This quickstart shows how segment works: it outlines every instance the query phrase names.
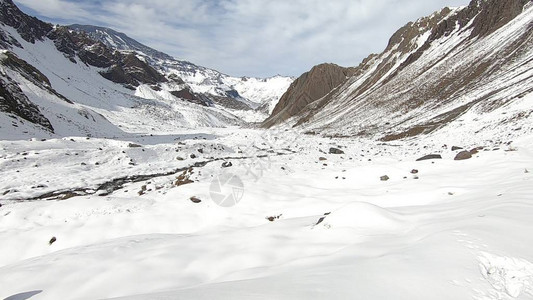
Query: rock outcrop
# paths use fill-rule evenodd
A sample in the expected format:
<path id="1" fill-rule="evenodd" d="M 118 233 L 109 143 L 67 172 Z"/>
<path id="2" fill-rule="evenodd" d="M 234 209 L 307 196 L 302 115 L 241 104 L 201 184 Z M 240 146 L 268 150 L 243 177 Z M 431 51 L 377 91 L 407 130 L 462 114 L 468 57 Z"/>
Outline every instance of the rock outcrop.
<path id="1" fill-rule="evenodd" d="M 306 106 L 320 99 L 345 82 L 349 76 L 353 74 L 354 68 L 346 68 L 333 64 L 322 64 L 312 68 L 310 71 L 305 73 L 293 82 L 287 91 L 282 97 L 274 109 L 270 117 L 263 123 L 262 127 L 269 127 L 283 122 L 292 117 L 301 113 Z"/>

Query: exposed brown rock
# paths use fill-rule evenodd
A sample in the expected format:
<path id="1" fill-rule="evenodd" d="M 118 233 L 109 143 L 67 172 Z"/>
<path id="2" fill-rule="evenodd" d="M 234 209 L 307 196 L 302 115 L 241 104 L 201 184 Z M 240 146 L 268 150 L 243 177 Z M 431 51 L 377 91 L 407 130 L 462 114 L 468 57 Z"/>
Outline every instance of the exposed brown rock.
<path id="1" fill-rule="evenodd" d="M 470 151 L 461 151 L 463 152 L 459 152 L 454 159 L 455 160 L 464 160 L 472 158 L 472 155 Z"/>
<path id="2" fill-rule="evenodd" d="M 354 68 L 346 68 L 333 64 L 322 64 L 312 68 L 310 71 L 303 74 L 293 82 L 287 91 L 282 97 L 274 109 L 270 117 L 263 123 L 263 127 L 270 127 L 276 124 L 283 122 L 291 117 L 299 114 L 305 106 L 323 97 L 346 81 L 347 77 L 352 76 Z"/>

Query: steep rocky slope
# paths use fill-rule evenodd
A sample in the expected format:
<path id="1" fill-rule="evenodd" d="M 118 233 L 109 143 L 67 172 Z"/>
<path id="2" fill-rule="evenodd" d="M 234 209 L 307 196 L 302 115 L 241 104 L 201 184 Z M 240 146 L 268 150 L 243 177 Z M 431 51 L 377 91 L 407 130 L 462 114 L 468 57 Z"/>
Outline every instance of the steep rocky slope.
<path id="1" fill-rule="evenodd" d="M 291 114 L 291 123 L 302 129 L 322 134 L 348 136 L 361 135 L 377 137 L 387 141 L 433 132 L 451 123 L 459 124 L 467 113 L 472 120 L 478 120 L 480 129 L 497 125 L 483 122 L 483 116 L 499 108 L 512 105 L 527 94 L 533 92 L 533 6 L 530 1 L 476 0 L 463 8 L 446 8 L 429 16 L 407 24 L 392 36 L 385 51 L 378 55 L 370 55 L 353 71 L 353 75 L 342 85 L 333 89 L 325 96 L 307 105 L 296 113 Z M 287 111 L 288 103 L 299 103 L 292 90 L 284 95 L 285 101 L 281 102 L 269 120 L 280 119 L 279 112 Z M 497 122 L 513 122 L 526 119 L 531 113 L 531 106 L 500 118 Z M 304 88 L 297 93 L 304 94 L 309 90 Z M 272 126 L 272 122 L 265 122 L 265 126 Z"/>
<path id="2" fill-rule="evenodd" d="M 355 68 L 344 68 L 334 64 L 322 64 L 315 67 L 310 71 L 304 74 L 292 83 L 288 90 L 282 97 L 272 112 L 271 117 L 264 121 L 264 126 L 269 126 L 281 123 L 293 116 L 297 115 L 309 104 L 323 97 L 342 84 L 353 74 Z"/>

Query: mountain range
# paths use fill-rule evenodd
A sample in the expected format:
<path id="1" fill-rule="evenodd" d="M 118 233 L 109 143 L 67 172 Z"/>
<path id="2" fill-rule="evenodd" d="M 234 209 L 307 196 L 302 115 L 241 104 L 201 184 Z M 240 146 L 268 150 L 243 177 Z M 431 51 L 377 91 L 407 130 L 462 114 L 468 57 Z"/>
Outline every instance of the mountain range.
<path id="1" fill-rule="evenodd" d="M 240 78 L 228 76 L 217 71 L 177 59 L 153 49 L 109 28 L 77 25 L 67 26 L 52 25 L 25 14 L 10 0 L 2 0 L 0 4 L 0 46 L 2 53 L 0 122 L 3 136 L 22 135 L 76 134 L 113 136 L 123 134 L 131 122 L 144 126 L 149 130 L 163 130 L 178 127 L 223 127 L 260 121 L 266 117 L 294 78 L 279 76 L 269 78 Z"/>
<path id="2" fill-rule="evenodd" d="M 359 136 L 388 141 L 436 132 L 445 127 L 462 128 L 461 123 L 468 119 L 478 123 L 479 131 L 485 128 L 495 128 L 499 124 L 517 123 L 530 117 L 531 109 L 522 103 L 525 96 L 533 92 L 533 46 L 533 6 L 530 1 L 474 0 L 466 7 L 446 8 L 407 24 L 394 33 L 384 51 L 379 54 L 371 54 L 356 67 L 343 67 L 332 64 L 317 65 L 297 79 L 280 76 L 265 79 L 229 76 L 214 70 L 177 59 L 140 43 L 124 34 L 108 28 L 86 25 L 54 26 L 22 13 L 11 0 L 2 0 L 0 4 L 0 45 L 2 49 L 2 129 L 17 126 L 25 129 L 16 131 L 31 135 L 40 132 L 76 132 L 91 135 L 107 132 L 115 135 L 125 131 L 129 121 L 150 120 L 139 124 L 153 131 L 164 131 L 175 127 L 232 126 L 262 121 L 261 126 L 265 128 L 289 125 L 303 132 L 328 136 Z M 500 110 L 509 110 L 504 115 Z"/>

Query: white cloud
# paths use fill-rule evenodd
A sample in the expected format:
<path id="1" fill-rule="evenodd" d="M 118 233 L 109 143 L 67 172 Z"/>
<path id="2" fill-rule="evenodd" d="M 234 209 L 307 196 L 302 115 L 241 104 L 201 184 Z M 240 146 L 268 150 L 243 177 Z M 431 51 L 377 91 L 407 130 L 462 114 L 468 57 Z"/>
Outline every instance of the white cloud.
<path id="1" fill-rule="evenodd" d="M 449 1 L 435 0 L 291 0 L 116 0 L 110 1 L 52 0 L 15 0 L 42 16 L 63 23 L 82 23 L 108 26 L 125 33 L 148 45 L 180 58 L 234 75 L 244 75 L 267 76 L 276 74 L 299 75 L 320 62 L 332 62 L 344 65 L 356 65 L 369 54 L 383 50 L 391 34 L 404 24 L 446 6 L 466 5 L 469 0 L 453 0 Z"/>

